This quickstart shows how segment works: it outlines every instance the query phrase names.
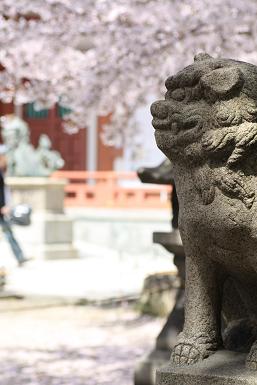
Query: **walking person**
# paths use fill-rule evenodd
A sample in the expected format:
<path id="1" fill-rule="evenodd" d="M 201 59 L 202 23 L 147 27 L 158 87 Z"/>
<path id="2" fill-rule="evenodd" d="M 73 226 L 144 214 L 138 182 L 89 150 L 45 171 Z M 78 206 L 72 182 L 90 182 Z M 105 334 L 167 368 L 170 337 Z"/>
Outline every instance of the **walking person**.
<path id="1" fill-rule="evenodd" d="M 6 145 L 0 145 L 0 225 L 5 236 L 8 242 L 17 261 L 19 266 L 21 266 L 28 260 L 24 256 L 23 252 L 16 239 L 13 233 L 10 222 L 8 219 L 8 215 L 10 211 L 9 207 L 6 204 L 6 191 L 4 179 L 4 175 L 6 171 L 7 167 L 6 150 Z"/>

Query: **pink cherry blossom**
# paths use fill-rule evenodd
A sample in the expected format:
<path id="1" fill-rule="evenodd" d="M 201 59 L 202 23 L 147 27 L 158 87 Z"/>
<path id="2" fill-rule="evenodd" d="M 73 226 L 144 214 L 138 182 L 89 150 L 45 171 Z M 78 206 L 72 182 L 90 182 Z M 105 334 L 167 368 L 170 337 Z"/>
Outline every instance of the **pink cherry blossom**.
<path id="1" fill-rule="evenodd" d="M 209 55 L 236 58 L 257 64 L 257 22 L 257 1 L 250 0 L 98 0 L 0 0 L 0 63 L 4 70 L 0 72 L 0 99 L 5 102 L 13 100 L 16 105 L 35 101 L 38 108 L 49 107 L 58 102 L 72 110 L 71 114 L 66 116 L 66 126 L 71 130 L 86 126 L 90 113 L 101 114 L 113 112 L 111 124 L 107 126 L 104 134 L 105 140 L 120 145 L 136 137 L 136 124 L 131 118 L 137 106 L 149 103 L 149 96 L 160 97 L 164 94 L 164 81 L 168 76 L 191 62 L 195 54 L 205 50 Z"/>

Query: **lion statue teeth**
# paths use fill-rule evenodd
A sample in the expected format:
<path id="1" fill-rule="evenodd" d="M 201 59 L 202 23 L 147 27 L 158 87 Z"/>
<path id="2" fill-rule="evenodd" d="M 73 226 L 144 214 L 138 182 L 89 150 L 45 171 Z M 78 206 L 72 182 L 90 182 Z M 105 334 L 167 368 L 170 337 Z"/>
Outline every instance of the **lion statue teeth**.
<path id="1" fill-rule="evenodd" d="M 200 54 L 195 57 L 194 63 L 166 80 L 167 93 L 164 100 L 155 102 L 151 107 L 157 145 L 172 162 L 174 166 L 174 177 L 177 188 L 180 208 L 179 226 L 186 255 L 186 299 L 184 328 L 172 353 L 172 361 L 177 365 L 190 365 L 206 358 L 217 350 L 224 348 L 247 353 L 246 366 L 257 371 L 257 201 L 256 197 L 257 183 L 257 67 L 248 63 L 227 59 L 215 59 L 206 54 Z"/>

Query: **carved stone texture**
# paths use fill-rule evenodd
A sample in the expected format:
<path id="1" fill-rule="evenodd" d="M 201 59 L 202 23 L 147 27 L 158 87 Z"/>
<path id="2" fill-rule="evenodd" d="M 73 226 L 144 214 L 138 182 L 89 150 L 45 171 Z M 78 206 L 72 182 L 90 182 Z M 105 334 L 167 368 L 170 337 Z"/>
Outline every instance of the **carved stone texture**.
<path id="1" fill-rule="evenodd" d="M 186 256 L 186 296 L 184 328 L 172 353 L 173 365 L 191 365 L 198 363 L 224 347 L 230 350 L 247 353 L 246 364 L 249 369 L 257 370 L 257 295 L 257 201 L 256 197 L 257 175 L 257 67 L 247 63 L 226 59 L 214 59 L 206 54 L 199 54 L 194 63 L 166 81 L 167 92 L 164 100 L 155 102 L 151 108 L 157 145 L 172 162 L 174 178 L 176 184 L 180 208 L 179 227 Z M 227 326 L 222 334 L 221 328 L 222 324 Z"/>

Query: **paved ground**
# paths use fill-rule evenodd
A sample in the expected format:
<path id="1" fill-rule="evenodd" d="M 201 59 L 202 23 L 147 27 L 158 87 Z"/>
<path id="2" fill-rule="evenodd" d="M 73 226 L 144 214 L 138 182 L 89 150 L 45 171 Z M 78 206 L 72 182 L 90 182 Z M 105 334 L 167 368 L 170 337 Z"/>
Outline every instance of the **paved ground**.
<path id="1" fill-rule="evenodd" d="M 17 268 L 14 259 L 1 257 L 1 260 L 7 271 L 7 284 L 6 289 L 27 296 L 47 296 L 65 298 L 84 298 L 90 300 L 102 300 L 115 297 L 134 296 L 140 293 L 145 277 L 152 273 L 163 271 L 169 271 L 172 267 L 171 258 L 157 259 L 149 258 L 149 261 L 139 257 L 130 257 L 123 258 L 116 256 L 91 256 L 93 257 L 64 260 L 38 261 L 33 261 L 29 262 L 21 268 Z"/>
<path id="2" fill-rule="evenodd" d="M 17 264 L 11 252 L 8 244 L 0 229 L 0 269 L 3 265 L 8 272 L 7 289 L 15 291 L 23 295 L 55 296 L 65 298 L 85 298 L 89 300 L 100 300 L 115 297 L 134 296 L 140 293 L 145 277 L 152 273 L 173 270 L 172 257 L 164 248 L 152 242 L 152 231 L 170 231 L 170 210 L 125 210 L 76 208 L 67 210 L 68 216 L 74 220 L 74 245 L 78 252 L 79 258 L 41 261 L 36 255 L 35 244 L 32 253 L 28 241 L 34 234 L 30 227 L 13 226 L 13 230 L 26 256 L 32 256 L 36 258 L 20 269 L 16 269 Z"/>
<path id="3" fill-rule="evenodd" d="M 135 364 L 139 358 L 149 351 L 153 345 L 155 337 L 158 333 L 164 320 L 148 317 L 141 317 L 130 307 L 124 305 L 118 308 L 108 309 L 84 306 L 64 306 L 55 302 L 50 303 L 18 300 L 0 300 L 0 324 L 1 332 L 0 355 L 0 367 L 1 385 L 133 385 L 133 372 Z"/>

